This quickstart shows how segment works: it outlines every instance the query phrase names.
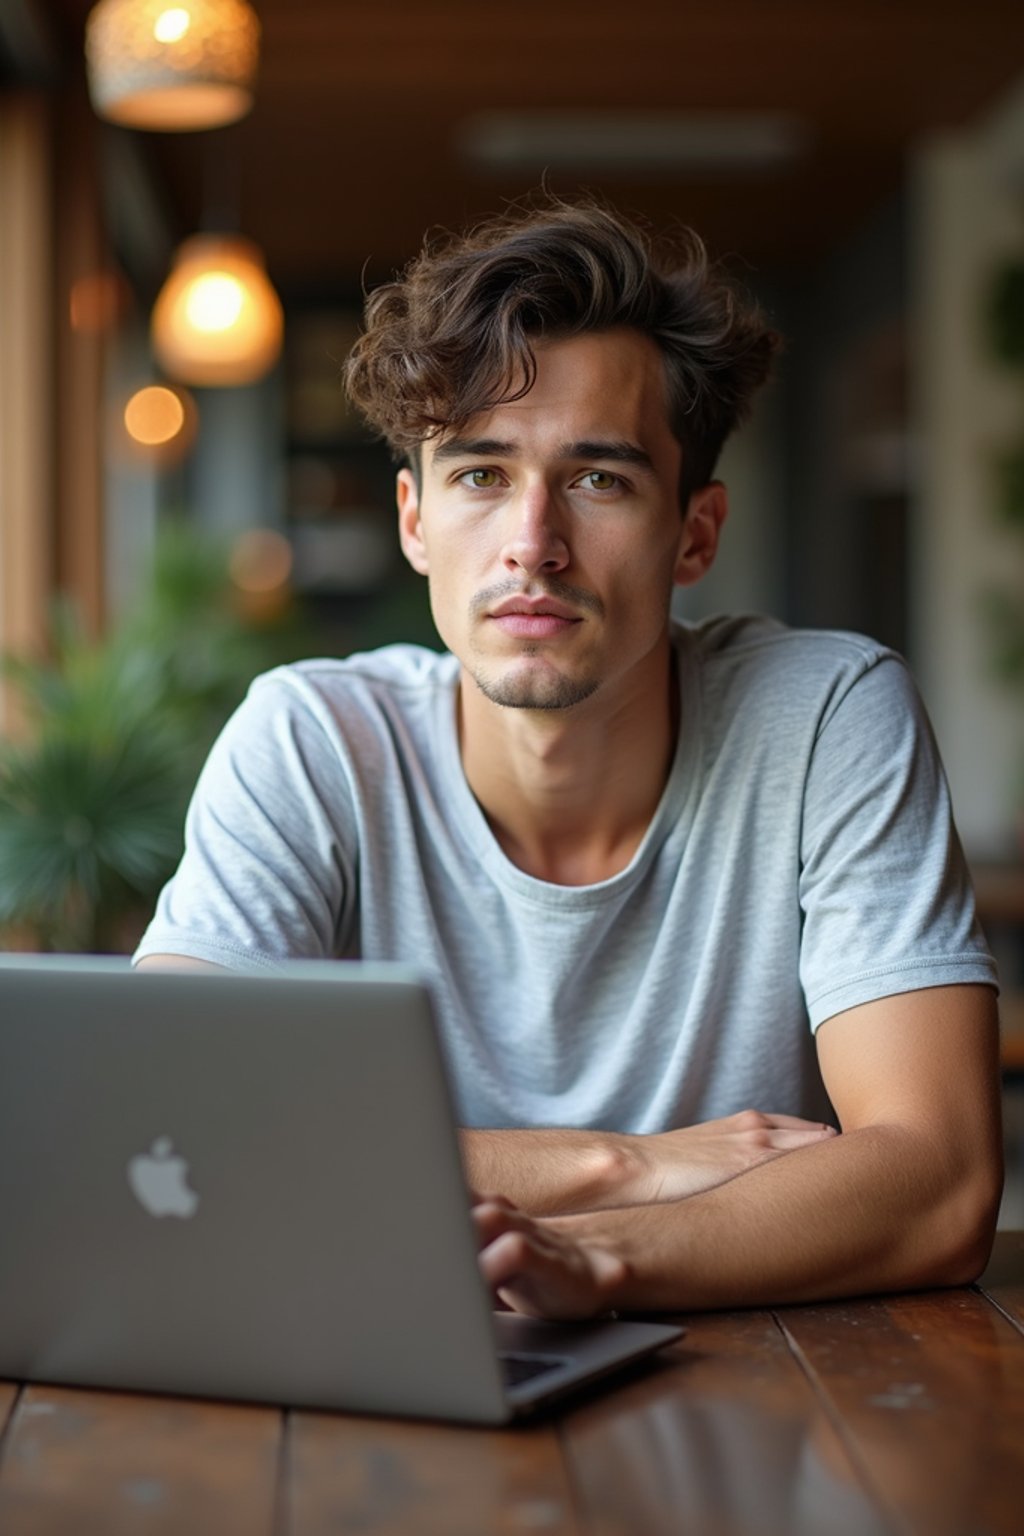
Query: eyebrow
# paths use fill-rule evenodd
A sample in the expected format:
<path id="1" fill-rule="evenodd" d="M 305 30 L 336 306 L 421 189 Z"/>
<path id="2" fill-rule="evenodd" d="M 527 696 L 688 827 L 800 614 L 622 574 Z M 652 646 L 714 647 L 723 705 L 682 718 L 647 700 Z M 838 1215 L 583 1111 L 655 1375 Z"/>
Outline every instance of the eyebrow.
<path id="1" fill-rule="evenodd" d="M 654 471 L 650 455 L 638 445 L 629 441 L 586 439 L 559 444 L 556 454 L 557 458 L 600 460 L 629 464 L 648 471 Z M 484 438 L 453 437 L 445 440 L 433 451 L 434 462 L 464 457 L 501 458 L 518 457 L 519 447 L 513 442 Z"/>
<path id="2" fill-rule="evenodd" d="M 518 453 L 515 443 L 485 438 L 474 439 L 462 437 L 455 437 L 444 440 L 436 447 L 433 454 L 433 461 L 437 461 L 465 457 L 510 457 Z"/>

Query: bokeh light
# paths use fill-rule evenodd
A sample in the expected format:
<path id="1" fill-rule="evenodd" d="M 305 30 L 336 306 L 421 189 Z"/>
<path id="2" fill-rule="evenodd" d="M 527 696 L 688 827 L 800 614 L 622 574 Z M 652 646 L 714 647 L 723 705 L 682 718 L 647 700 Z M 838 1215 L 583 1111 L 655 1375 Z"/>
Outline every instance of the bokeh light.
<path id="1" fill-rule="evenodd" d="M 247 594 L 260 595 L 276 592 L 286 586 L 292 567 L 292 550 L 289 541 L 281 533 L 271 529 L 250 529 L 239 535 L 235 541 L 229 557 L 229 570 L 232 581 L 240 591 Z"/>
<path id="2" fill-rule="evenodd" d="M 111 444 L 111 450 L 120 461 L 161 471 L 180 463 L 192 448 L 196 436 L 199 414 L 193 397 L 189 391 L 179 386 L 161 383 L 144 385 L 135 390 L 115 414 L 116 429 Z"/>
<path id="3" fill-rule="evenodd" d="M 178 250 L 171 271 L 158 296 L 152 316 L 152 337 L 155 354 L 166 376 L 189 385 L 221 387 L 253 383 L 270 371 L 281 352 L 284 310 L 267 275 L 259 248 L 239 235 L 205 235 L 191 236 Z"/>
<path id="4" fill-rule="evenodd" d="M 168 443 L 184 429 L 186 417 L 183 401 L 177 392 L 165 386 L 146 386 L 137 391 L 129 400 L 124 411 L 125 426 L 133 440 L 143 446 L 158 446 Z"/>

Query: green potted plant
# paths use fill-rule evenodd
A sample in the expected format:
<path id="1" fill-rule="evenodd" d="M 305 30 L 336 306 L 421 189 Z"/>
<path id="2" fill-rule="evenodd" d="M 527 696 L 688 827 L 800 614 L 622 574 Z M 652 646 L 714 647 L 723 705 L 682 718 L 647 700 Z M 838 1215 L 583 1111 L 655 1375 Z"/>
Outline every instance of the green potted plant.
<path id="1" fill-rule="evenodd" d="M 235 608 L 223 554 L 184 526 L 172 525 L 160 541 L 147 593 L 137 612 L 100 642 L 89 642 L 65 606 L 54 613 L 49 657 L 44 662 L 7 657 L 3 671 L 23 700 L 30 728 L 25 740 L 0 741 L 0 931 L 34 948 L 72 952 L 131 949 L 160 888 L 179 858 L 185 809 L 195 776 L 214 735 L 256 672 L 301 650 L 302 635 L 288 617 L 261 626 L 248 620 Z"/>

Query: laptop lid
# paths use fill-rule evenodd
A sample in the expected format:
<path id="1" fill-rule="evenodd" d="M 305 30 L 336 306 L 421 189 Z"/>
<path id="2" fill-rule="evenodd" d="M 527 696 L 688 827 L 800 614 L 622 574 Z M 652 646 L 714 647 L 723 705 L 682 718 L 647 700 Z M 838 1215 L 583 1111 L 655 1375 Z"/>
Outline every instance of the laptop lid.
<path id="1" fill-rule="evenodd" d="M 276 976 L 130 972 L 125 961 L 2 958 L 0 981 L 0 1373 L 11 1377 L 498 1423 L 543 1395 L 543 1383 L 504 1389 L 491 1304 L 479 1272 L 450 1096 L 425 983 L 404 966 L 295 961 Z M 563 1336 L 549 1385 L 562 1391 L 579 1377 Z M 660 1338 L 619 1342 L 618 1357 L 665 1341 Z"/>

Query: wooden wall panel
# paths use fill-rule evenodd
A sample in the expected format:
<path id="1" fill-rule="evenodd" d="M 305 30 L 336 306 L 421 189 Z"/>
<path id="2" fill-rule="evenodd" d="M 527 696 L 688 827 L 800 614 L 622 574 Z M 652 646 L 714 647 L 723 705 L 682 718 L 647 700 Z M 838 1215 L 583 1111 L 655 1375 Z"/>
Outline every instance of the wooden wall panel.
<path id="1" fill-rule="evenodd" d="M 43 93 L 25 92 L 0 97 L 0 651 L 35 651 L 43 642 L 53 570 L 53 499 L 55 448 L 53 433 L 53 375 L 51 161 L 52 139 L 49 104 Z M 17 728 L 17 707 L 9 693 L 0 700 L 0 731 Z"/>
<path id="2" fill-rule="evenodd" d="M 114 319 L 113 281 L 103 232 L 97 154 L 98 125 L 83 89 L 65 91 L 59 105 L 56 124 L 55 189 L 56 260 L 55 313 L 57 352 L 56 401 L 56 575 L 58 588 L 72 599 L 87 630 L 95 635 L 102 629 L 104 610 L 103 510 L 102 499 L 102 367 L 104 336 Z"/>

